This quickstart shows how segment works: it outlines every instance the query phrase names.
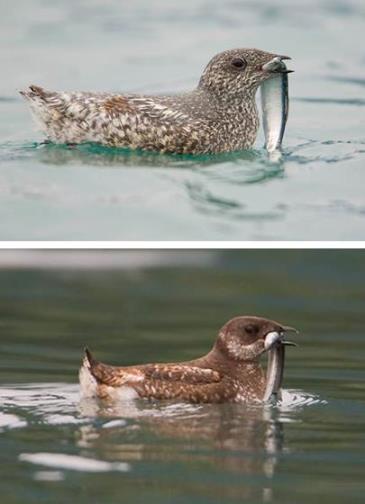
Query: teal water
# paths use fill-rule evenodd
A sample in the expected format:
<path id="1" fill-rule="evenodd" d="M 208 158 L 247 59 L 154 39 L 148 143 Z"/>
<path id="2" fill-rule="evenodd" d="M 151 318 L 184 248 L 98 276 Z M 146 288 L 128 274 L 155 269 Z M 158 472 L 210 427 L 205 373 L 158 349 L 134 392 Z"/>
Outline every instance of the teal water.
<path id="1" fill-rule="evenodd" d="M 0 422 L 1 502 L 5 504 L 52 502 L 104 502 L 201 504 L 206 503 L 361 503 L 364 495 L 365 423 L 364 252 L 342 251 L 149 252 L 13 252 L 0 252 Z M 113 364 L 183 360 L 201 355 L 209 349 L 221 324 L 237 314 L 260 314 L 299 328 L 298 347 L 288 349 L 282 402 L 276 407 L 217 405 L 193 406 L 175 402 L 101 405 L 93 401 L 78 400 L 77 372 L 84 344 L 88 345 L 99 359 Z"/>
<path id="2" fill-rule="evenodd" d="M 285 240 L 346 240 L 363 239 L 365 226 L 364 173 L 365 148 L 364 125 L 365 58 L 363 48 L 365 8 L 362 0 L 344 1 L 267 1 L 207 0 L 122 2 L 117 0 L 47 2 L 43 0 L 0 1 L 0 195 L 0 238 L 4 240 L 30 239 L 35 240 Z M 132 91 L 143 92 L 178 92 L 195 86 L 204 66 L 216 52 L 236 46 L 256 47 L 291 56 L 295 73 L 290 75 L 290 114 L 285 140 L 285 154 L 282 163 L 270 163 L 265 154 L 261 132 L 254 151 L 209 159 L 143 155 L 122 151 L 110 151 L 89 146 L 73 149 L 39 145 L 43 138 L 34 128 L 26 106 L 16 91 L 32 83 L 56 90 Z"/>

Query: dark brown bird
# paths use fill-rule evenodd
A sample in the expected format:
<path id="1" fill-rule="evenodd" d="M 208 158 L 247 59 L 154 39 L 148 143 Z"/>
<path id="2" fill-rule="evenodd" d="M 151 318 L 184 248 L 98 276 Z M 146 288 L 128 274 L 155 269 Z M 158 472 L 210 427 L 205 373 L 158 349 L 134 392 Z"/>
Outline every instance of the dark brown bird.
<path id="1" fill-rule="evenodd" d="M 239 316 L 226 323 L 221 329 L 212 350 L 203 357 L 186 362 L 149 364 L 121 367 L 110 366 L 96 361 L 87 349 L 79 374 L 82 396 L 121 400 L 138 398 L 159 399 L 174 399 L 194 403 L 210 403 L 260 401 L 264 400 L 267 383 L 265 375 L 258 360 L 267 351 L 290 342 L 284 341 L 284 332 L 294 329 L 260 317 L 248 316 Z M 281 377 L 283 369 L 277 369 L 277 375 Z"/>

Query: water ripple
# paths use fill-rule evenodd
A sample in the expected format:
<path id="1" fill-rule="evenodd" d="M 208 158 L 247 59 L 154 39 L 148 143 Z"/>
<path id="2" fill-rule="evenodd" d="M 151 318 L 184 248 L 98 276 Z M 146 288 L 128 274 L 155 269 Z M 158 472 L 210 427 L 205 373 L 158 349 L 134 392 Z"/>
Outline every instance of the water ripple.
<path id="1" fill-rule="evenodd" d="M 342 76 L 326 76 L 326 79 L 332 81 L 347 84 L 353 84 L 363 86 L 365 86 L 365 79 L 363 78 L 350 77 Z"/>
<path id="2" fill-rule="evenodd" d="M 327 401 L 322 399 L 317 395 L 302 391 L 303 390 L 287 389 L 282 389 L 282 396 L 277 406 L 280 411 L 283 412 L 293 411 L 303 407 L 321 405 L 326 405 L 329 403 Z"/>
<path id="3" fill-rule="evenodd" d="M 49 425 L 88 424 L 91 418 L 99 417 L 104 420 L 100 427 L 107 429 L 116 427 L 120 428 L 128 425 L 121 418 L 132 417 L 136 418 L 143 417 L 186 418 L 197 415 L 210 415 L 215 408 L 225 407 L 225 405 L 197 405 L 175 401 L 152 402 L 141 400 L 107 404 L 103 406 L 99 401 L 92 399 L 79 399 L 79 386 L 61 383 L 35 384 L 22 384 L 0 388 L 0 395 L 1 401 L 7 409 L 7 413 L 0 412 L 0 427 L 26 427 L 28 423 L 9 411 L 15 409 L 29 413 L 39 422 Z M 231 408 L 239 410 L 248 408 L 254 411 L 258 409 L 277 408 L 281 411 L 294 410 L 301 407 L 322 404 L 327 404 L 317 396 L 300 390 L 283 389 L 281 399 L 276 406 L 258 405 L 226 405 Z"/>
<path id="4" fill-rule="evenodd" d="M 365 99 L 359 98 L 333 98 L 313 97 L 297 97 L 292 99 L 295 101 L 310 103 L 331 104 L 338 105 L 365 106 Z"/>

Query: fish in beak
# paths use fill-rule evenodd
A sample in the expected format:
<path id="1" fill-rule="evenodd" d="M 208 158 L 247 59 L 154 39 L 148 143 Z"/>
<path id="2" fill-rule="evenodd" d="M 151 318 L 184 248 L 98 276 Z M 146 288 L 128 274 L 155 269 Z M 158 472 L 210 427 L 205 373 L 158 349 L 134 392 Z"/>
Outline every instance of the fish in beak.
<path id="1" fill-rule="evenodd" d="M 293 332 L 298 333 L 297 329 L 287 326 L 282 326 L 280 331 L 271 331 L 265 336 L 264 345 L 265 351 L 268 351 L 268 362 L 266 376 L 266 387 L 263 400 L 268 403 L 279 396 L 282 383 L 285 363 L 285 346 L 297 346 L 295 343 L 285 340 L 285 332 Z"/>
<path id="2" fill-rule="evenodd" d="M 263 124 L 265 139 L 265 147 L 269 154 L 280 151 L 285 131 L 288 115 L 289 107 L 288 84 L 288 74 L 294 71 L 288 69 L 283 61 L 291 58 L 287 56 L 276 56 L 262 66 L 262 71 L 268 74 L 268 78 L 261 84 L 261 100 Z"/>

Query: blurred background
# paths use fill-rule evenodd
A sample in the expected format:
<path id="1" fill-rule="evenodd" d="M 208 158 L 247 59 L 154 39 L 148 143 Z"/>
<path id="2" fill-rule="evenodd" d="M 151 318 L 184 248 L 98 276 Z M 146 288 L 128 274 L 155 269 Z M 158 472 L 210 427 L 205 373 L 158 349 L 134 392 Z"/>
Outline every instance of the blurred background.
<path id="1" fill-rule="evenodd" d="M 300 329 L 298 349 L 289 349 L 286 375 L 287 385 L 317 392 L 334 393 L 349 385 L 363 369 L 365 316 L 363 307 L 365 296 L 364 284 L 365 272 L 364 252 L 360 250 L 255 250 L 233 251 L 166 250 L 134 251 L 4 251 L 0 251 L 0 291 L 1 351 L 4 357 L 0 365 L 2 380 L 7 382 L 54 381 L 75 382 L 83 347 L 88 345 L 99 359 L 117 364 L 190 359 L 206 352 L 211 346 L 220 327 L 233 316 L 248 314 L 263 316 Z M 340 384 L 331 380 L 338 376 L 340 367 L 344 373 Z M 351 392 L 354 396 L 364 392 L 354 387 Z"/>
<path id="2" fill-rule="evenodd" d="M 3 217 L 0 223 L 0 239 L 173 240 L 284 240 L 297 239 L 356 240 L 364 237 L 364 108 L 365 58 L 363 43 L 365 8 L 363 0 L 226 0 L 147 1 L 105 0 L 18 0 L 14 2 L 0 0 L 0 210 Z M 171 93 L 195 88 L 204 67 L 215 53 L 234 47 L 256 47 L 292 57 L 290 80 L 290 112 L 284 144 L 286 155 L 282 164 L 269 163 L 262 147 L 264 137 L 260 134 L 254 151 L 214 158 L 138 155 L 127 152 L 86 147 L 70 149 L 38 145 L 44 138 L 34 127 L 26 104 L 16 91 L 33 83 L 52 90 L 74 90 L 147 93 Z"/>
<path id="3" fill-rule="evenodd" d="M 105 502 L 202 504 L 239 503 L 344 503 L 361 503 L 364 495 L 363 467 L 365 442 L 364 430 L 365 414 L 364 389 L 365 377 L 364 250 L 330 250 L 158 251 L 63 251 L 1 250 L 0 257 L 0 461 L 2 469 L 0 488 L 3 503 L 76 502 Z M 145 402 L 108 404 L 79 400 L 77 374 L 84 345 L 90 346 L 96 357 L 113 365 L 190 359 L 205 353 L 211 346 L 221 325 L 237 314 L 259 314 L 299 328 L 300 334 L 295 337 L 300 347 L 288 349 L 282 402 L 276 407 L 257 405 L 197 405 Z"/>

